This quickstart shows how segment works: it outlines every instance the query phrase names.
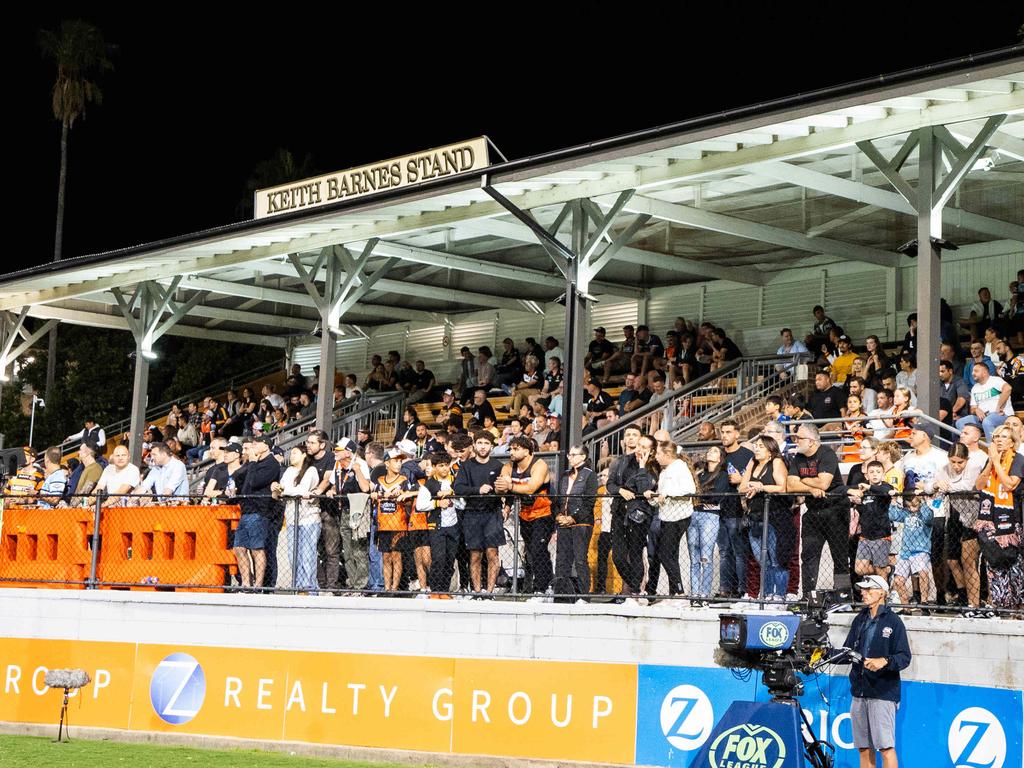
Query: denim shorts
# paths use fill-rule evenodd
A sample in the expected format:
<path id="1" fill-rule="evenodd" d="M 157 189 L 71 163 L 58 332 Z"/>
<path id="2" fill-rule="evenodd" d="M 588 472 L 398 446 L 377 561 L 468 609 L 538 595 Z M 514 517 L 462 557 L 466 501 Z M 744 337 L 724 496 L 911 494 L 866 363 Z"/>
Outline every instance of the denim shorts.
<path id="1" fill-rule="evenodd" d="M 268 539 L 270 523 L 269 519 L 254 513 L 241 515 L 234 539 L 234 547 L 255 550 L 265 549 Z"/>

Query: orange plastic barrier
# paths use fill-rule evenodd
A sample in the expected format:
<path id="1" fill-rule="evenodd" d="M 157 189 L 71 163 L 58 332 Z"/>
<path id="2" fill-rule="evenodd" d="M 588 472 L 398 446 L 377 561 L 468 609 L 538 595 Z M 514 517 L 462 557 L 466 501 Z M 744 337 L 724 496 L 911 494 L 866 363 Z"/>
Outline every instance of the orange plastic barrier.
<path id="1" fill-rule="evenodd" d="M 102 588 L 103 583 L 132 584 L 111 588 L 156 591 L 166 585 L 188 585 L 194 591 L 221 591 L 236 566 L 236 558 L 228 547 L 229 532 L 236 527 L 241 509 L 237 506 L 206 506 L 127 507 L 105 509 L 100 524 L 101 542 L 97 579 Z M 194 590 L 196 586 L 210 588 Z"/>
<path id="2" fill-rule="evenodd" d="M 83 582 L 88 578 L 91 561 L 90 541 L 93 529 L 94 512 L 89 509 L 39 509 L 5 505 L 3 511 L 3 525 L 0 534 L 0 587 L 84 588 L 81 584 L 42 584 L 38 581 Z"/>

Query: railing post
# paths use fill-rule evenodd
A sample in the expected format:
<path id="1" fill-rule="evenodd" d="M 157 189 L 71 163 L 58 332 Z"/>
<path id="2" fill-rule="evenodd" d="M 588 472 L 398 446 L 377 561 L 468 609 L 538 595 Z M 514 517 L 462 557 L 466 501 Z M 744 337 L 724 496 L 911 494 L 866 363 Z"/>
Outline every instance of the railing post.
<path id="1" fill-rule="evenodd" d="M 764 602 L 765 594 L 765 586 L 768 554 L 767 539 L 767 533 L 769 522 L 769 497 L 767 493 L 764 493 L 761 538 L 760 548 L 761 552 L 760 558 L 759 600 Z M 778 548 L 778 541 L 776 547 L 776 552 Z"/>
<path id="2" fill-rule="evenodd" d="M 100 530 L 103 500 L 106 496 L 106 490 L 101 490 L 96 494 L 94 508 L 94 527 L 91 544 L 91 560 L 88 589 L 96 589 L 97 579 L 98 560 L 100 541 Z"/>
<path id="3" fill-rule="evenodd" d="M 298 566 L 299 534 L 299 497 L 294 497 L 293 502 L 293 517 L 292 536 L 293 540 L 292 551 L 292 590 L 298 592 L 297 576 Z"/>
<path id="4" fill-rule="evenodd" d="M 518 595 L 519 587 L 519 577 L 518 573 L 519 567 L 520 516 L 521 504 L 521 498 L 516 496 L 513 502 L 512 513 L 514 517 L 513 530 L 513 557 L 511 587 L 512 595 L 514 596 Z"/>

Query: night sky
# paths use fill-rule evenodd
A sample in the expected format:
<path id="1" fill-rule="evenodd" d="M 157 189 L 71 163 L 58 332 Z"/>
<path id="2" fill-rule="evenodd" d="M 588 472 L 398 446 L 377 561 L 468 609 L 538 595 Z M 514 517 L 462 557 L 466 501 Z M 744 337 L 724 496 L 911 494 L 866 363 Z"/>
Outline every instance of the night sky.
<path id="1" fill-rule="evenodd" d="M 140 10 L 91 13 L 82 7 L 32 11 L 7 23 L 8 179 L 8 232 L 14 235 L 4 272 L 35 265 L 52 259 L 60 129 L 49 109 L 54 70 L 37 52 L 36 29 L 56 29 L 62 18 L 82 18 L 99 26 L 116 49 L 114 70 L 101 81 L 105 101 L 72 129 L 64 256 L 69 257 L 139 244 L 235 221 L 244 183 L 253 166 L 281 147 L 312 157 L 314 172 L 329 172 L 487 133 L 513 159 L 705 114 L 1015 44 L 1024 13 L 1019 2 L 985 4 L 984 17 L 963 18 L 889 2 L 872 11 L 868 4 L 832 3 L 841 19 L 809 12 L 696 14 L 643 11 L 640 6 L 573 5 L 583 22 L 551 17 L 553 4 L 532 8 L 524 4 L 480 4 L 462 12 L 436 6 L 430 15 L 407 16 L 391 3 L 377 19 L 351 14 L 335 19 L 312 12 L 315 5 L 279 4 L 257 14 L 240 4 L 235 16 L 211 16 L 205 7 L 140 6 Z"/>

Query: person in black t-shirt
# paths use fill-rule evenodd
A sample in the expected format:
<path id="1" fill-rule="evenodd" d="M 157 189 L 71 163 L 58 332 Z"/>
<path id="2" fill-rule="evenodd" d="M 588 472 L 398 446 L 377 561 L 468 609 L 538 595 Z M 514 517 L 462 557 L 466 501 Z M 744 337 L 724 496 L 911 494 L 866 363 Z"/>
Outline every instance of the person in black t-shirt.
<path id="1" fill-rule="evenodd" d="M 712 330 L 710 335 L 713 348 L 712 362 L 711 369 L 714 370 L 723 366 L 728 362 L 742 358 L 742 352 L 732 339 L 728 337 L 724 329 L 717 327 Z"/>
<path id="2" fill-rule="evenodd" d="M 629 371 L 631 362 L 636 346 L 636 340 L 634 328 L 631 324 L 623 327 L 624 340 L 605 362 L 603 376 L 604 382 L 611 376 L 622 374 Z"/>
<path id="3" fill-rule="evenodd" d="M 415 403 L 425 400 L 429 401 L 432 395 L 436 383 L 434 375 L 429 369 L 426 369 L 424 361 L 418 359 L 415 363 L 415 369 L 411 376 L 411 388 L 408 400 L 409 403 Z"/>
<path id="4" fill-rule="evenodd" d="M 585 385 L 586 394 L 584 398 L 584 418 L 586 422 L 584 426 L 583 434 L 588 434 L 603 426 L 602 422 L 604 413 L 611 408 L 615 408 L 614 401 L 594 380 Z"/>
<path id="5" fill-rule="evenodd" d="M 839 419 L 841 415 L 841 407 L 842 393 L 840 389 L 834 386 L 829 373 L 823 371 L 816 374 L 815 379 L 815 389 L 808 399 L 807 407 L 815 419 L 827 419 L 832 418 Z"/>
<path id="6" fill-rule="evenodd" d="M 659 337 L 650 333 L 648 326 L 644 325 L 639 325 L 636 330 L 636 338 L 635 349 L 630 364 L 630 371 L 643 376 L 651 368 L 653 359 L 661 357 L 664 349 L 664 345 Z"/>
<path id="7" fill-rule="evenodd" d="M 720 524 L 718 537 L 720 580 L 720 591 L 722 596 L 739 597 L 746 593 L 747 565 L 749 557 L 749 539 L 741 525 L 743 512 L 738 492 L 745 470 L 753 458 L 753 453 L 740 444 L 740 432 L 736 422 L 730 419 L 720 423 L 719 428 L 723 449 L 723 460 L 724 470 L 728 478 L 732 495 L 720 499 Z"/>
<path id="8" fill-rule="evenodd" d="M 849 524 L 849 504 L 843 491 L 844 487 L 837 458 L 833 450 L 821 446 L 820 435 L 814 425 L 802 424 L 797 431 L 797 452 L 790 462 L 787 489 L 790 493 L 803 494 L 807 511 L 802 520 L 801 547 L 803 591 L 805 595 L 816 588 L 822 547 L 827 543 L 833 562 L 834 580 L 830 587 L 847 593 L 851 589 L 848 546 Z"/>
<path id="9" fill-rule="evenodd" d="M 615 353 L 614 345 L 606 339 L 606 328 L 598 327 L 594 329 L 595 338 L 590 342 L 584 363 L 593 377 L 605 376 L 605 364 Z"/>

